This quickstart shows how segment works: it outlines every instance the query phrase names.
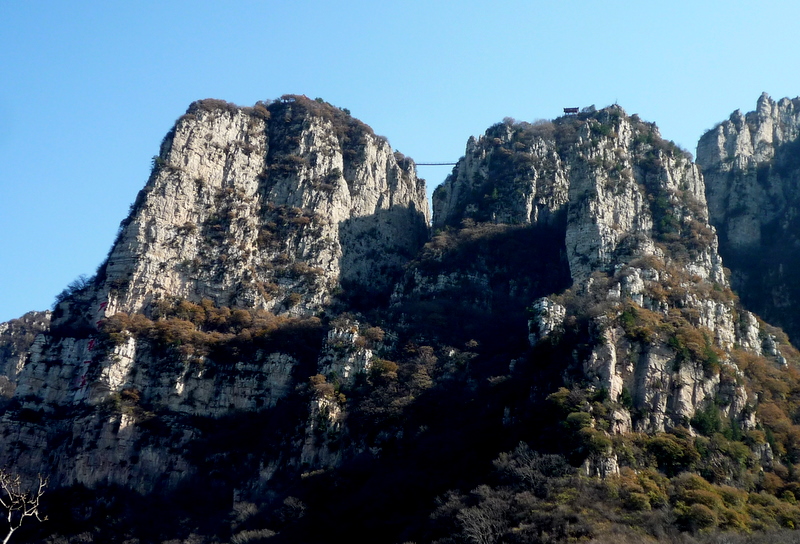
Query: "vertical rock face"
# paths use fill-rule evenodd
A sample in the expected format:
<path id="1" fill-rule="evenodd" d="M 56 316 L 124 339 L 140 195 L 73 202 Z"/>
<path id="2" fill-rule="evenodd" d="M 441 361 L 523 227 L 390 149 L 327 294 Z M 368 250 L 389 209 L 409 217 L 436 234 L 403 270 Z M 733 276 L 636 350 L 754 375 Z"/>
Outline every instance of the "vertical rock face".
<path id="1" fill-rule="evenodd" d="M 95 279 L 76 281 L 58 297 L 55 310 L 0 325 L 0 463 L 28 476 L 48 470 L 53 486 L 83 485 L 114 494 L 132 490 L 157 500 L 177 500 L 174 518 L 194 504 L 193 489 L 216 490 L 219 505 L 203 504 L 181 524 L 182 539 L 214 513 L 208 540 L 244 541 L 281 531 L 283 541 L 326 541 L 330 519 L 345 520 L 347 534 L 378 534 L 395 525 L 386 541 L 412 538 L 400 525 L 420 513 L 418 503 L 432 504 L 448 485 L 459 486 L 491 465 L 510 469 L 527 457 L 524 509 L 532 498 L 529 477 L 547 464 L 525 446 L 504 457 L 495 445 L 524 441 L 558 450 L 589 475 L 695 471 L 726 485 L 754 486 L 758 477 L 781 493 L 780 486 L 760 473 L 800 459 L 800 427 L 793 424 L 800 387 L 797 353 L 780 333 L 740 306 L 727 281 L 709 217 L 703 178 L 687 153 L 661 138 L 656 127 L 614 106 L 533 124 L 504 121 L 468 143 L 466 154 L 434 196 L 434 236 L 429 240 L 424 184 L 415 176 L 413 163 L 341 109 L 302 97 L 242 108 L 218 101 L 195 102 L 164 140 L 152 173 Z M 747 252 L 777 228 L 790 229 L 794 215 L 783 166 L 791 163 L 790 102 L 761 99 L 763 114 L 722 125 L 704 144 L 710 172 L 738 183 L 765 182 L 747 192 L 752 200 L 782 189 L 786 206 L 757 231 L 737 226 L 762 220 L 727 185 L 709 192 L 709 200 L 724 215 L 746 218 L 719 224 Z M 754 179 L 741 174 L 745 154 L 753 157 Z M 570 470 L 550 456 L 558 480 Z M 366 518 L 375 531 L 352 531 Z M 133 533 L 107 541 L 135 541 Z M 365 497 L 376 501 L 365 516 Z M 434 482 L 420 500 L 426 478 Z"/>
<path id="2" fill-rule="evenodd" d="M 445 229 L 482 222 L 511 224 L 530 231 L 533 239 L 549 236 L 565 255 L 572 286 L 564 295 L 546 297 L 531 304 L 530 339 L 533 344 L 561 342 L 573 322 L 591 316 L 588 334 L 598 340 L 596 346 L 580 357 L 583 375 L 608 393 L 612 401 L 627 395 L 640 415 L 634 423 L 637 429 L 658 431 L 687 422 L 701 408 L 716 398 L 725 397 L 727 409 L 735 418 L 747 404 L 747 394 L 730 379 L 720 380 L 719 364 L 736 374 L 726 355 L 737 344 L 758 348 L 758 324 L 747 312 L 737 312 L 717 249 L 717 235 L 709 224 L 702 176 L 688 153 L 661 138 L 656 127 L 614 106 L 599 111 L 587 110 L 578 115 L 532 124 L 508 121 L 490 128 L 482 138 L 469 140 L 466 153 L 444 184 L 433 193 L 434 228 Z M 432 290 L 437 281 L 424 275 L 425 266 L 415 268 L 414 290 Z M 623 411 L 616 429 L 631 429 L 631 415 Z M 491 277 L 485 275 L 482 283 L 491 284 Z"/>
<path id="3" fill-rule="evenodd" d="M 194 103 L 164 140 L 149 182 L 137 199 L 90 293 L 83 297 L 87 309 L 69 301 L 57 310 L 54 324 L 77 321 L 76 310 L 90 323 L 120 311 L 131 313 L 152 310 L 154 302 L 169 296 L 198 301 L 206 297 L 219 306 L 244 306 L 300 314 L 316 311 L 331 300 L 331 293 L 342 287 L 377 293 L 388 292 L 404 261 L 414 254 L 427 239 L 428 213 L 424 183 L 416 177 L 412 161 L 392 152 L 386 140 L 374 134 L 371 129 L 333 106 L 293 95 L 271 104 L 246 109 L 211 100 Z"/>
<path id="4" fill-rule="evenodd" d="M 469 138 L 465 154 L 442 185 L 433 194 L 434 228 L 458 226 L 463 219 L 518 224 L 530 224 L 549 221 L 567 203 L 569 186 L 555 140 L 552 136 L 552 124 L 513 124 L 509 122 L 493 126 L 479 139 Z"/>
<path id="5" fill-rule="evenodd" d="M 800 207 L 800 139 L 800 99 L 784 98 L 776 102 L 765 93 L 758 100 L 756 111 L 743 114 L 737 110 L 728 119 L 703 135 L 698 144 L 697 159 L 706 181 L 710 220 L 720 233 L 721 252 L 732 272 L 732 283 L 745 304 L 768 320 L 783 326 L 795 341 L 800 337 L 800 323 L 792 310 L 800 300 L 800 289 L 796 271 L 800 263 L 798 211 Z"/>
<path id="6" fill-rule="evenodd" d="M 655 245 L 683 235 L 693 225 L 706 228 L 707 215 L 702 180 L 689 156 L 661 139 L 656 126 L 628 116 L 621 108 L 615 106 L 596 112 L 535 124 L 506 122 L 492 127 L 478 140 L 470 139 L 465 155 L 445 182 L 433 195 L 434 228 L 459 225 L 463 219 L 516 224 L 555 224 L 561 214 L 568 216 L 564 235 L 571 274 L 574 281 L 584 281 L 593 271 L 611 268 L 622 261 L 644 255 L 663 255 L 663 250 Z M 725 281 L 716 254 L 714 233 L 707 232 L 708 251 L 691 255 L 689 264 L 713 281 Z"/>
<path id="7" fill-rule="evenodd" d="M 20 318 L 4 323 L 0 323 L 0 397 L 12 397 L 16 388 L 17 377 L 29 360 L 32 351 L 39 335 L 49 329 L 51 312 L 29 312 Z"/>
<path id="8" fill-rule="evenodd" d="M 199 433 L 191 418 L 220 419 L 239 412 L 258 413 L 275 406 L 320 371 L 349 377 L 353 363 L 364 372 L 370 356 L 366 354 L 357 361 L 323 346 L 345 342 L 339 337 L 325 341 L 321 323 L 314 315 L 330 307 L 335 295 L 347 300 L 351 292 L 374 301 L 387 299 L 404 265 L 428 239 L 429 214 L 424 182 L 416 177 L 413 161 L 392 150 L 386 140 L 341 109 L 299 96 L 287 96 L 278 101 L 245 109 L 215 99 L 193 103 L 164 139 L 150 177 L 120 228 L 116 243 L 94 279 L 76 282 L 60 296 L 53 315 L 29 315 L 0 327 L 0 393 L 18 404 L 0 423 L 6 438 L 0 447 L 0 458 L 14 459 L 17 471 L 35 473 L 39 466 L 54 466 L 58 484 L 112 482 L 145 492 L 154 489 L 159 473 L 171 487 L 197 468 L 185 458 Z M 141 442 L 151 435 L 145 423 L 155 418 L 171 428 L 142 450 Z M 322 396 L 311 406 L 311 418 L 335 411 L 336 401 Z M 332 460 L 307 448 L 302 454 L 326 463 Z"/>

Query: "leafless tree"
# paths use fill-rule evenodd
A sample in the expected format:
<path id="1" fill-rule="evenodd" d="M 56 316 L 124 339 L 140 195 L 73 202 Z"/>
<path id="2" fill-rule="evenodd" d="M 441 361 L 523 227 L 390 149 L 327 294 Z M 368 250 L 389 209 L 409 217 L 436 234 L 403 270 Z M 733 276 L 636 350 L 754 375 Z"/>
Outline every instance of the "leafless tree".
<path id="1" fill-rule="evenodd" d="M 494 544 L 499 541 L 501 537 L 508 527 L 505 515 L 510 508 L 509 504 L 500 497 L 491 496 L 491 490 L 486 486 L 481 486 L 472 492 L 483 496 L 483 500 L 476 506 L 463 509 L 457 515 L 457 519 L 461 525 L 463 534 L 468 542 L 476 544 Z"/>
<path id="2" fill-rule="evenodd" d="M 2 489 L 2 496 L 0 496 L 0 504 L 7 510 L 8 531 L 1 544 L 7 544 L 13 534 L 22 524 L 26 518 L 32 517 L 41 522 L 47 520 L 46 516 L 41 518 L 39 511 L 41 498 L 48 483 L 48 479 L 38 475 L 38 487 L 34 490 L 29 491 L 23 489 L 22 480 L 19 475 L 0 470 L 0 489 Z"/>

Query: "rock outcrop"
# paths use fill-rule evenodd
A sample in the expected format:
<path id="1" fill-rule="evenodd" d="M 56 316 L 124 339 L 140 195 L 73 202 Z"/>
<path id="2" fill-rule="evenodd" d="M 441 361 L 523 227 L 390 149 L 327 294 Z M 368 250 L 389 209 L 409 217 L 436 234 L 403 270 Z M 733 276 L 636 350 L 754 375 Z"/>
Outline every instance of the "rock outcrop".
<path id="1" fill-rule="evenodd" d="M 781 331 L 745 309 L 731 289 L 708 212 L 704 179 L 688 153 L 660 137 L 657 128 L 615 106 L 532 124 L 506 120 L 467 142 L 466 153 L 434 196 L 432 237 L 423 181 L 416 178 L 413 163 L 349 114 L 320 100 L 290 96 L 246 109 L 215 100 L 194 103 L 163 141 L 150 178 L 121 227 L 117 241 L 95 277 L 79 279 L 58 296 L 53 313 L 33 313 L 0 326 L 0 463 L 30 478 L 45 471 L 56 489 L 79 502 L 70 515 L 90 517 L 103 541 L 245 542 L 274 537 L 280 542 L 329 541 L 331 522 L 343 533 L 380 542 L 474 540 L 476 523 L 488 520 L 511 538 L 539 539 L 539 507 L 552 511 L 552 492 L 567 498 L 570 477 L 613 478 L 609 485 L 580 484 L 595 493 L 613 494 L 613 511 L 661 509 L 692 528 L 688 515 L 696 510 L 721 527 L 762 528 L 767 519 L 800 519 L 793 466 L 799 458 L 800 356 Z M 737 116 L 704 139 L 703 163 L 717 184 L 707 195 L 714 214 L 722 214 L 723 245 L 751 256 L 775 228 L 790 229 L 794 211 L 784 168 L 791 160 L 794 102 L 761 100 L 758 115 Z M 174 527 L 149 531 L 138 520 L 160 508 Z M 782 198 L 758 229 L 757 202 L 781 190 Z M 750 188 L 746 203 L 722 179 Z M 571 505 L 559 498 L 559 527 Z M 575 539 L 593 538 L 582 521 Z M 129 496 L 125 515 L 112 511 Z"/>
<path id="2" fill-rule="evenodd" d="M 211 99 L 194 103 L 163 141 L 147 186 L 141 191 L 93 285 L 76 301 L 69 299 L 55 309 L 54 326 L 83 320 L 89 325 L 118 312 L 151 313 L 156 302 L 172 296 L 197 302 L 207 297 L 218 306 L 238 306 L 304 315 L 318 311 L 331 302 L 332 294 L 342 289 L 386 296 L 403 265 L 427 239 L 429 217 L 424 182 L 416 177 L 413 161 L 393 152 L 386 140 L 374 134 L 370 128 L 332 105 L 290 95 L 276 102 L 245 109 Z"/>
<path id="3" fill-rule="evenodd" d="M 661 138 L 655 125 L 643 122 L 637 116 L 629 117 L 617 105 L 594 113 L 534 124 L 506 122 L 491 127 L 482 138 L 469 140 L 465 155 L 433 197 L 434 227 L 457 226 L 465 219 L 514 224 L 556 224 L 561 213 L 568 216 L 565 237 L 570 270 L 574 281 L 584 281 L 595 270 L 609 270 L 623 259 L 664 253 L 654 245 L 659 240 L 679 233 L 683 224 L 693 221 L 706 224 L 704 185 L 697 169 L 689 156 Z M 693 256 L 699 270 L 713 281 L 724 281 L 721 266 L 717 263 L 713 236 L 708 232 L 709 253 Z M 647 201 L 648 195 L 657 198 L 657 202 Z"/>
<path id="4" fill-rule="evenodd" d="M 193 103 L 164 139 L 149 180 L 120 227 L 118 238 L 95 278 L 78 280 L 59 296 L 53 316 L 31 314 L 1 327 L 0 392 L 17 404 L 0 422 L 5 438 L 0 456 L 14 460 L 17 471 L 32 473 L 51 465 L 57 485 L 113 483 L 145 493 L 158 485 L 175 486 L 197 469 L 186 457 L 202 432 L 190 421 L 217 420 L 238 413 L 259 413 L 274 407 L 319 372 L 348 379 L 368 368 L 370 353 L 331 348 L 353 341 L 344 330 L 326 339 L 318 315 L 335 301 L 387 299 L 404 265 L 428 239 L 429 214 L 424 182 L 416 177 L 413 161 L 392 150 L 386 140 L 339 108 L 299 96 L 287 96 L 278 101 L 245 109 L 213 99 Z M 322 397 L 312 402 L 308 417 L 312 428 L 321 413 L 333 413 L 337 401 Z M 333 459 L 306 446 L 299 462 L 331 463 Z M 171 427 L 155 440 L 147 421 Z"/>
<path id="5" fill-rule="evenodd" d="M 0 323 L 0 397 L 9 397 L 13 396 L 16 386 L 18 376 L 28 362 L 35 343 L 39 335 L 49 329 L 51 312 L 34 312 L 27 313 L 20 318 L 4 323 Z"/>
<path id="6" fill-rule="evenodd" d="M 773 101 L 765 92 L 758 100 L 756 111 L 745 114 L 737 110 L 726 120 L 704 134 L 698 143 L 697 162 L 702 168 L 706 183 L 710 220 L 720 233 L 720 250 L 728 267 L 732 270 L 732 283 L 746 305 L 767 320 L 782 326 L 794 341 L 800 340 L 800 323 L 793 309 L 800 303 L 800 283 L 796 272 L 800 263 L 800 245 L 798 215 L 800 208 L 800 159 L 800 98 Z"/>
<path id="7" fill-rule="evenodd" d="M 531 304 L 530 338 L 532 343 L 563 336 L 564 322 L 591 313 L 590 333 L 598 344 L 581 358 L 582 373 L 614 399 L 631 398 L 636 412 L 647 416 L 635 418 L 636 430 L 660 431 L 689 421 L 699 409 L 724 396 L 726 412 L 738 418 L 748 403 L 747 393 L 729 379 L 720 381 L 720 376 L 738 372 L 727 355 L 736 344 L 759 350 L 759 327 L 750 314 L 737 309 L 718 253 L 716 232 L 709 224 L 702 176 L 688 154 L 661 138 L 656 127 L 614 106 L 532 125 L 507 121 L 490 128 L 482 138 L 469 140 L 465 154 L 443 185 L 433 194 L 434 228 L 444 229 L 484 222 L 513 225 L 548 238 L 565 255 L 569 274 L 572 286 L 565 296 L 543 298 Z M 441 291 L 442 285 L 472 283 L 474 292 L 489 292 L 490 275 L 424 274 L 425 266 L 417 266 L 410 284 L 412 294 Z M 623 415 L 628 424 L 616 427 L 622 432 L 630 430 L 630 414 Z M 688 357 L 687 346 L 692 344 L 695 355 Z M 559 260 L 550 258 L 551 268 Z"/>

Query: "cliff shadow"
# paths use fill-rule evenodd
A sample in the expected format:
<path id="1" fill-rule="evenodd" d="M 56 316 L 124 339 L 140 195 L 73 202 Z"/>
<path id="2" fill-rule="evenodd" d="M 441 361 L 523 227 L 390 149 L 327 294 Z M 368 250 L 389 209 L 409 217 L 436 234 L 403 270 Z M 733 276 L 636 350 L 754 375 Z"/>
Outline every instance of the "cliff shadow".
<path id="1" fill-rule="evenodd" d="M 724 221 L 712 221 L 718 232 L 720 245 L 719 251 L 724 263 L 732 271 L 730 281 L 735 292 L 740 296 L 743 305 L 767 321 L 783 328 L 794 345 L 800 344 L 800 317 L 795 309 L 800 302 L 800 216 L 796 213 L 800 205 L 800 139 L 776 145 L 774 158 L 757 166 L 756 172 L 732 172 L 727 174 L 726 183 L 733 185 L 737 176 L 749 175 L 748 183 L 756 183 L 759 195 L 756 207 L 741 206 L 731 209 Z M 751 213 L 759 231 L 755 243 L 744 245 L 730 239 L 729 225 Z"/>
<path id="2" fill-rule="evenodd" d="M 356 310 L 387 304 L 393 288 L 402 275 L 406 265 L 413 260 L 429 238 L 429 229 L 423 213 L 412 203 L 409 207 L 397 205 L 387 209 L 382 209 L 371 215 L 351 218 L 339 223 L 339 238 L 341 246 L 340 271 L 341 299 Z"/>
<path id="3" fill-rule="evenodd" d="M 506 342 L 512 337 L 527 341 L 527 309 L 535 299 L 568 289 L 572 283 L 565 245 L 566 214 L 562 212 L 548 224 L 518 225 L 483 223 L 466 226 L 458 230 L 446 229 L 436 234 L 412 265 L 399 288 L 402 293 L 399 311 L 415 316 L 415 326 L 428 334 L 434 334 L 453 345 L 471 339 L 487 342 Z"/>

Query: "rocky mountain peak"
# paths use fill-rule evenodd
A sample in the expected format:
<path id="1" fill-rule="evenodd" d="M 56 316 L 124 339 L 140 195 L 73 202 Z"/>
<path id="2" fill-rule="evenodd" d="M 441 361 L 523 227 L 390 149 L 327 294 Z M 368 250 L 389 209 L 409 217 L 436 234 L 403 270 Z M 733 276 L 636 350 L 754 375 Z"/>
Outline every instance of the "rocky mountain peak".
<path id="1" fill-rule="evenodd" d="M 217 100 L 195 101 L 164 139 L 146 187 L 139 194 L 105 263 L 100 266 L 95 283 L 58 306 L 53 325 L 82 321 L 90 324 L 119 312 L 149 312 L 159 300 L 174 297 L 198 302 L 206 297 L 218 305 L 251 307 L 300 314 L 317 311 L 330 302 L 333 292 L 357 290 L 377 295 L 388 292 L 403 263 L 426 242 L 429 217 L 424 181 L 417 178 L 413 161 L 392 150 L 387 141 L 343 110 L 319 100 L 289 94 L 276 101 L 243 108 Z"/>
<path id="2" fill-rule="evenodd" d="M 765 93 L 758 98 L 756 110 L 745 114 L 738 112 L 703 135 L 698 144 L 697 161 L 702 168 L 705 180 L 711 222 L 719 230 L 722 256 L 733 272 L 733 284 L 747 305 L 764 317 L 783 326 L 794 340 L 800 337 L 800 323 L 789 309 L 800 301 L 800 289 L 796 280 L 798 235 L 797 211 L 800 207 L 800 152 L 800 98 L 773 100 Z"/>
<path id="3" fill-rule="evenodd" d="M 735 161 L 745 164 L 750 160 L 759 163 L 771 160 L 775 155 L 776 148 L 786 143 L 797 139 L 800 116 L 800 99 L 783 98 L 776 102 L 766 93 L 762 93 L 757 102 L 756 110 L 745 114 L 738 110 L 732 113 L 729 119 L 719 124 L 704 134 L 699 141 L 697 151 L 697 162 L 706 170 Z"/>
<path id="4" fill-rule="evenodd" d="M 534 347 L 565 342 L 565 336 L 602 338 L 585 353 L 572 355 L 581 363 L 581 375 L 618 402 L 626 391 L 649 417 L 629 419 L 622 410 L 617 428 L 662 431 L 687 420 L 715 397 L 725 396 L 730 417 L 738 418 L 748 401 L 745 390 L 719 378 L 719 363 L 729 372 L 737 372 L 728 355 L 736 344 L 760 352 L 759 325 L 753 316 L 737 307 L 722 265 L 715 230 L 709 223 L 702 175 L 688 152 L 661 138 L 657 127 L 615 105 L 601 110 L 588 108 L 577 114 L 531 124 L 508 119 L 467 142 L 466 153 L 433 198 L 435 236 L 419 263 L 412 266 L 397 300 L 439 300 L 467 296 L 486 309 L 500 306 L 510 315 L 514 299 L 529 300 L 529 338 Z M 516 275 L 507 280 L 510 257 L 492 256 L 500 246 L 516 252 Z M 457 248 L 461 244 L 475 246 L 472 260 L 462 261 Z M 698 349 L 692 365 L 682 365 L 689 344 Z M 478 250 L 480 240 L 486 240 L 486 248 Z M 523 246 L 512 241 L 528 239 Z"/>
<path id="5" fill-rule="evenodd" d="M 458 226 L 465 219 L 513 224 L 564 223 L 566 247 L 573 279 L 585 279 L 595 270 L 643 255 L 668 256 L 663 247 L 683 238 L 690 239 L 695 250 L 715 243 L 713 232 L 707 230 L 704 187 L 697 168 L 687 153 L 661 138 L 655 125 L 627 115 L 618 105 L 596 111 L 587 108 L 580 114 L 532 124 L 507 120 L 490 128 L 482 137 L 469 140 L 465 155 L 433 196 L 434 228 Z M 710 254 L 701 256 L 701 251 L 688 259 L 700 259 L 705 276 L 724 283 L 721 267 Z"/>
<path id="6" fill-rule="evenodd" d="M 325 542 L 334 523 L 342 534 L 378 542 L 421 542 L 585 540 L 623 530 L 664 534 L 673 527 L 757 530 L 800 518 L 797 504 L 800 414 L 800 356 L 781 332 L 746 310 L 730 287 L 709 215 L 703 178 L 688 153 L 661 137 L 656 126 L 615 106 L 533 123 L 507 119 L 467 142 L 465 155 L 434 194 L 434 234 L 429 236 L 424 184 L 410 161 L 348 112 L 317 99 L 290 95 L 246 109 L 214 99 L 194 102 L 164 139 L 149 178 L 96 277 L 76 280 L 58 298 L 54 313 L 32 314 L 0 326 L 0 462 L 27 476 L 46 471 L 65 508 L 49 542 L 84 542 L 92 539 L 72 527 L 96 526 L 98 542 Z M 795 102 L 761 97 L 758 112 L 734 115 L 708 138 L 710 176 L 718 164 L 721 181 L 759 182 L 765 195 L 788 194 L 795 180 L 788 114 Z M 798 214 L 789 204 L 779 221 L 760 226 L 765 233 L 788 235 Z M 730 196 L 722 201 L 731 216 L 742 213 Z M 170 527 L 150 526 L 157 509 Z M 722 222 L 723 241 L 737 230 Z"/>

